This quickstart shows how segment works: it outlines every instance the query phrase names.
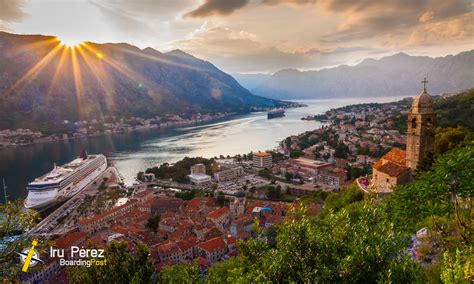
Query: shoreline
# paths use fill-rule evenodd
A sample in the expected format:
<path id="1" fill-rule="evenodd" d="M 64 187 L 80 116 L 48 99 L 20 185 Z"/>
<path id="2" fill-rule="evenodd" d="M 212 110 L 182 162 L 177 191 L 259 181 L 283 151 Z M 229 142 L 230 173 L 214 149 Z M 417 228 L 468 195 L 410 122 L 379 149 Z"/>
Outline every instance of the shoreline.
<path id="1" fill-rule="evenodd" d="M 180 129 L 193 126 L 204 125 L 210 124 L 222 119 L 223 121 L 232 120 L 231 117 L 239 115 L 238 113 L 229 113 L 231 114 L 224 115 L 206 120 L 200 121 L 196 120 L 185 122 L 181 125 L 160 127 L 161 126 L 143 127 L 139 127 L 131 129 L 127 129 L 112 131 L 106 131 L 99 133 L 94 133 L 85 135 L 81 135 L 73 136 L 65 138 L 59 138 L 51 140 L 40 141 L 22 144 L 9 145 L 0 147 L 0 151 L 4 150 L 21 148 L 27 146 L 39 145 L 44 144 L 66 141 L 87 138 L 99 137 L 107 135 L 111 135 L 129 133 L 140 131 L 159 130 L 163 130 Z"/>
<path id="2" fill-rule="evenodd" d="M 192 120 L 169 122 L 171 121 L 165 122 L 165 124 L 172 123 L 176 124 L 160 126 L 159 124 L 147 125 L 142 125 L 142 126 L 130 129 L 111 130 L 109 129 L 99 133 L 93 133 L 85 135 L 67 136 L 67 138 L 61 137 L 60 134 L 53 134 L 43 138 L 53 137 L 57 137 L 50 140 L 38 141 L 29 143 L 15 144 L 11 144 L 4 146 L 0 146 L 0 151 L 10 149 L 15 149 L 27 146 L 38 145 L 84 138 L 100 137 L 109 134 L 116 134 L 131 133 L 136 131 L 159 130 L 181 129 L 194 126 L 198 126 L 210 124 L 220 120 L 226 121 L 230 121 L 236 116 L 269 111 L 271 109 L 262 109 L 248 112 L 249 113 L 239 113 L 235 112 L 229 113 L 224 113 L 207 119 L 197 120 Z M 296 102 L 292 102 L 292 106 L 283 107 L 286 109 L 306 107 L 309 105 Z M 9 130 L 7 129 L 1 129 L 0 131 Z"/>

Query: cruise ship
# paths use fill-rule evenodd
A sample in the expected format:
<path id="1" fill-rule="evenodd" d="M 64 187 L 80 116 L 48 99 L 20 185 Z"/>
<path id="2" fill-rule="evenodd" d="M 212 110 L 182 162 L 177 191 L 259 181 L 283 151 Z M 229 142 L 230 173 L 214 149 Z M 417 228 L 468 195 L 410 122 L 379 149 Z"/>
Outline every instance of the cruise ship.
<path id="1" fill-rule="evenodd" d="M 273 109 L 267 112 L 267 118 L 269 119 L 278 118 L 276 117 L 281 117 L 285 116 L 285 110 L 283 108 L 279 108 L 277 109 Z"/>
<path id="2" fill-rule="evenodd" d="M 29 183 L 27 187 L 28 194 L 24 204 L 26 208 L 42 211 L 54 205 L 67 200 L 82 190 L 106 170 L 107 166 L 107 162 L 104 155 L 88 155 L 86 151 L 82 151 L 79 157 L 68 163 L 61 166 L 54 165 L 53 170 Z"/>

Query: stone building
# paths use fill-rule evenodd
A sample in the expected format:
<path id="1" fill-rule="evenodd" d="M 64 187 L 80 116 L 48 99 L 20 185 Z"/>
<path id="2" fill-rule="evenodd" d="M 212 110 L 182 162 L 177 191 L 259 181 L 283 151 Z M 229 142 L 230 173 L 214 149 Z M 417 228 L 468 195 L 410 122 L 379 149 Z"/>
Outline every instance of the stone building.
<path id="1" fill-rule="evenodd" d="M 426 90 L 426 84 L 428 81 L 426 79 L 421 82 L 425 85 L 423 91 L 421 94 L 414 98 L 410 112 L 408 116 L 407 143 L 406 154 L 406 164 L 411 170 L 416 170 L 419 163 L 429 152 L 433 152 L 435 134 L 436 124 L 436 115 L 433 110 L 433 100 Z"/>
<path id="2" fill-rule="evenodd" d="M 373 165 L 372 186 L 377 193 L 384 194 L 391 193 L 393 189 L 396 185 L 409 183 L 412 179 L 413 174 L 416 170 L 420 161 L 433 151 L 436 125 L 436 115 L 433 110 L 433 101 L 431 97 L 427 92 L 426 87 L 427 82 L 426 78 L 421 82 L 424 84 L 423 91 L 417 96 L 413 100 L 410 113 L 408 114 L 407 137 L 407 146 L 406 151 L 396 148 L 392 149 Z"/>

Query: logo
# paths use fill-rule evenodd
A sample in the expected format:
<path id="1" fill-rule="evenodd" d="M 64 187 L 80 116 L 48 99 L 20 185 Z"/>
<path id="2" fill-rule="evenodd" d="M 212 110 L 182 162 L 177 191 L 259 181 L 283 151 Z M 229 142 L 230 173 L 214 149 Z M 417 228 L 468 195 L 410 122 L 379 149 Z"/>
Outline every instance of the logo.
<path id="1" fill-rule="evenodd" d="M 39 263 L 39 262 L 43 263 L 43 262 L 39 257 L 39 253 L 34 249 L 37 244 L 38 244 L 37 240 L 33 240 L 32 243 L 32 247 L 23 249 L 22 252 L 15 252 L 20 256 L 20 260 L 22 264 L 23 262 L 22 270 L 23 272 L 27 272 L 29 267 L 33 267 Z"/>

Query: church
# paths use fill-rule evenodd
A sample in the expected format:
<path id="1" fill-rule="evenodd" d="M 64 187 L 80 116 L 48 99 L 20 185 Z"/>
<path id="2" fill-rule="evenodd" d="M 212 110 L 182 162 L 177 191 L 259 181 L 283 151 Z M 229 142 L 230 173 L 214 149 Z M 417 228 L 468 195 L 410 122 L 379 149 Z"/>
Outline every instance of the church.
<path id="1" fill-rule="evenodd" d="M 408 114 L 407 127 L 407 142 L 406 151 L 398 148 L 393 148 L 373 165 L 372 183 L 372 187 L 375 192 L 382 194 L 390 194 L 396 185 L 409 183 L 417 169 L 420 162 L 428 153 L 433 151 L 436 125 L 436 114 L 433 110 L 433 101 L 426 89 L 427 82 L 426 78 L 422 81 L 423 85 L 423 91 L 417 96 L 413 100 L 410 113 Z"/>

